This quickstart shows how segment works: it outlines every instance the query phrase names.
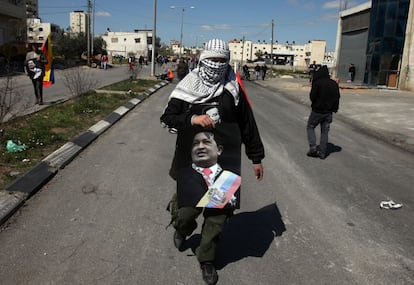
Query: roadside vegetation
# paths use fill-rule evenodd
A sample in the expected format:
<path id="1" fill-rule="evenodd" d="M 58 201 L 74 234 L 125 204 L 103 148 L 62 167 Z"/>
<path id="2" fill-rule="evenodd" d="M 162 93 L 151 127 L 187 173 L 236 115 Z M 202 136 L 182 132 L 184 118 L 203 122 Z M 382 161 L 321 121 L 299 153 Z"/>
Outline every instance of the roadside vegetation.
<path id="1" fill-rule="evenodd" d="M 0 158 L 0 185 L 2 190 L 14 180 L 21 176 L 48 155 L 96 123 L 104 118 L 117 108 L 135 97 L 138 93 L 142 92 L 155 85 L 158 81 L 152 80 L 137 79 L 139 80 L 126 80 L 100 89 L 119 91 L 127 91 L 123 94 L 107 93 L 98 93 L 90 91 L 60 104 L 54 105 L 32 114 L 21 117 L 17 117 L 3 124 L 0 133 L 0 143 L 1 147 Z M 23 150 L 15 152 L 10 152 L 5 145 L 11 140 L 16 146 L 27 147 Z"/>

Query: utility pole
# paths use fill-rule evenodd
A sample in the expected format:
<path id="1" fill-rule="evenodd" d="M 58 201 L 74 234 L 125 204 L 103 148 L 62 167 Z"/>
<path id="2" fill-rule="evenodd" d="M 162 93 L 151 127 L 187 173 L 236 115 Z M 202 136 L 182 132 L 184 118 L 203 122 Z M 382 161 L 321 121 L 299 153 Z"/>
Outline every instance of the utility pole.
<path id="1" fill-rule="evenodd" d="M 245 40 L 245 36 L 243 36 L 242 39 L 242 51 L 241 62 L 240 66 L 243 67 L 244 50 Z"/>
<path id="2" fill-rule="evenodd" d="M 153 20 L 152 39 L 152 46 L 151 65 L 151 76 L 154 77 L 155 75 L 155 56 L 156 38 L 156 23 L 157 5 L 157 0 L 153 0 Z"/>
<path id="3" fill-rule="evenodd" d="M 271 64 L 271 69 L 270 67 L 271 72 L 270 73 L 270 77 L 273 77 L 273 50 L 274 34 L 274 21 L 272 18 L 272 22 L 271 37 L 271 50 L 270 54 Z"/>
<path id="4" fill-rule="evenodd" d="M 92 22 L 92 31 L 91 48 L 91 52 L 93 56 L 94 53 L 94 39 L 95 31 L 94 33 L 95 29 L 95 8 L 96 0 L 94 0 L 93 3 L 93 10 L 92 15 L 93 13 Z"/>
<path id="5" fill-rule="evenodd" d="M 87 5 L 88 11 L 86 17 L 86 25 L 87 43 L 87 64 L 90 65 L 90 29 L 90 23 L 91 5 L 91 1 L 89 0 L 87 0 Z"/>

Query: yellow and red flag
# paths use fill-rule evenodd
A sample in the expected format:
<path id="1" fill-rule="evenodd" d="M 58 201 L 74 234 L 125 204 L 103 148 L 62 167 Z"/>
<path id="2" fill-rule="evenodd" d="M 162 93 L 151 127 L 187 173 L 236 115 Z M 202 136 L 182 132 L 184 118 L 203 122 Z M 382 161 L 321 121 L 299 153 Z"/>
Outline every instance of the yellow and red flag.
<path id="1" fill-rule="evenodd" d="M 51 86 L 54 82 L 54 75 L 53 62 L 52 43 L 51 38 L 51 34 L 49 33 L 48 37 L 42 46 L 42 51 L 46 57 L 47 59 L 47 63 L 45 66 L 45 74 L 43 78 L 43 87 L 47 87 Z"/>

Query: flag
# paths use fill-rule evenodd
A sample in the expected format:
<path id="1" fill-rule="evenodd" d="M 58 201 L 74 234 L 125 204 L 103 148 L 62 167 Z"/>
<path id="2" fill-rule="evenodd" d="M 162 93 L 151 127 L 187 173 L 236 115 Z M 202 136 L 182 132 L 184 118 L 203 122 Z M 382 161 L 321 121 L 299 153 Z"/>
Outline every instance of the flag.
<path id="1" fill-rule="evenodd" d="M 45 66 L 45 74 L 43 78 L 43 87 L 47 87 L 51 86 L 54 82 L 54 75 L 53 62 L 52 43 L 51 38 L 51 34 L 49 33 L 48 37 L 42 46 L 42 51 L 46 57 L 47 59 L 47 63 Z"/>
<path id="2" fill-rule="evenodd" d="M 241 184 L 241 177 L 236 174 L 226 170 L 224 170 L 216 180 L 213 185 L 211 185 L 207 191 L 195 207 L 218 208 L 222 208 L 229 202 L 233 195 L 239 188 Z"/>
<path id="3" fill-rule="evenodd" d="M 247 102 L 249 107 L 251 108 L 249 109 L 252 109 L 252 105 L 249 97 L 248 96 L 245 88 L 239 73 L 237 69 L 236 70 L 235 72 L 237 81 L 238 82 L 241 88 L 242 92 L 242 93 L 244 96 Z"/>

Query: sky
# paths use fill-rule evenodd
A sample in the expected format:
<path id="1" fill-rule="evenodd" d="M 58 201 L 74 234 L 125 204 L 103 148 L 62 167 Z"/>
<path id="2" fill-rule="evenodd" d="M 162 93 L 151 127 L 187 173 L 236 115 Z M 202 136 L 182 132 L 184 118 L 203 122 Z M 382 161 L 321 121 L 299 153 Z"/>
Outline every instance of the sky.
<path id="1" fill-rule="evenodd" d="M 154 2 L 157 4 L 156 15 L 156 36 L 160 38 L 162 43 L 169 44 L 170 40 L 181 40 L 181 27 L 183 32 L 183 42 L 185 46 L 200 46 L 204 42 L 213 38 L 218 38 L 228 41 L 232 39 L 241 39 L 271 43 L 272 35 L 272 20 L 273 24 L 273 42 L 304 44 L 311 40 L 325 40 L 327 44 L 327 51 L 334 51 L 336 38 L 339 9 L 340 2 L 350 8 L 368 1 L 366 0 L 264 0 L 257 1 L 250 0 L 90 0 L 94 8 L 94 20 L 93 31 L 95 36 L 104 34 L 108 29 L 113 32 L 132 32 L 136 29 L 153 29 Z M 69 13 L 76 10 L 82 10 L 87 12 L 87 0 L 39 0 L 39 16 L 43 22 L 55 23 L 65 30 L 69 27 Z"/>

